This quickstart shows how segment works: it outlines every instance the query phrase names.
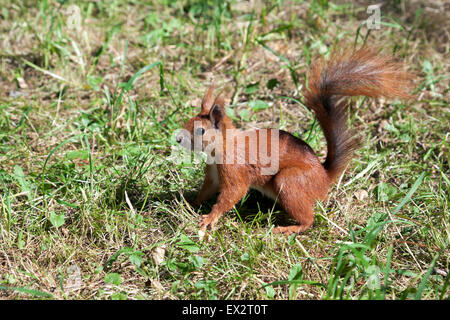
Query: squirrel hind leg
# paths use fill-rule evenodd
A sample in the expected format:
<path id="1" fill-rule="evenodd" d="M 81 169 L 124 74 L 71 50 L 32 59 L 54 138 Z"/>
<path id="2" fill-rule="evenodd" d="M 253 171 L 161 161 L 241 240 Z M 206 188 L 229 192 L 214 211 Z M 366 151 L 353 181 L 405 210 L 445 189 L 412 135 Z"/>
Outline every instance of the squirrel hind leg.
<path id="1" fill-rule="evenodd" d="M 300 233 L 302 228 L 302 226 L 298 225 L 294 225 L 290 226 L 280 226 L 276 227 L 273 229 L 273 233 L 276 234 L 282 233 L 285 235 L 290 235 L 296 233 Z"/>
<path id="2" fill-rule="evenodd" d="M 289 169 L 285 169 L 278 173 L 274 180 L 274 185 L 278 195 L 278 201 L 287 213 L 299 223 L 297 225 L 285 226 L 279 226 L 274 229 L 274 233 L 283 233 L 287 235 L 294 233 L 304 232 L 311 227 L 314 221 L 314 217 L 313 204 L 315 200 L 314 193 L 308 192 L 309 188 L 311 188 L 311 182 L 308 182 L 300 168 L 291 168 Z"/>
<path id="3" fill-rule="evenodd" d="M 289 214 L 296 219 L 299 223 L 300 224 L 288 226 L 279 226 L 274 228 L 273 231 L 274 234 L 282 233 L 286 235 L 290 235 L 294 233 L 301 233 L 309 229 L 312 225 L 314 221 L 314 216 L 311 209 L 311 214 L 309 214 L 305 215 L 305 211 L 301 213 L 301 217 L 302 218 L 298 219 L 298 216 L 293 216 L 295 215 L 288 211 Z"/>

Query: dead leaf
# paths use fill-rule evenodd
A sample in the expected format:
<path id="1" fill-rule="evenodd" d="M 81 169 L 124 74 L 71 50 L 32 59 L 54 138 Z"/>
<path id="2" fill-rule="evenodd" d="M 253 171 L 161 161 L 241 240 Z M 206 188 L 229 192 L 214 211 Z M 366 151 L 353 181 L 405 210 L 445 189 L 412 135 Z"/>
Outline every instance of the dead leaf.
<path id="1" fill-rule="evenodd" d="M 28 86 L 25 81 L 22 77 L 17 77 L 17 80 L 16 78 L 19 88 L 24 89 L 28 88 Z"/>
<path id="2" fill-rule="evenodd" d="M 389 121 L 385 120 L 382 120 L 379 125 L 378 128 L 378 133 L 381 133 L 386 130 L 386 126 L 387 128 L 390 124 Z"/>
<path id="3" fill-rule="evenodd" d="M 164 291 L 164 287 L 162 285 L 159 281 L 155 279 L 151 279 L 150 281 L 151 281 L 152 286 L 156 289 L 161 292 Z"/>
<path id="4" fill-rule="evenodd" d="M 367 197 L 368 199 L 368 192 L 365 190 L 359 190 L 354 193 L 356 198 L 360 201 L 362 201 L 366 199 Z"/>
<path id="5" fill-rule="evenodd" d="M 207 242 L 209 241 L 211 237 L 209 233 L 207 231 L 200 229 L 198 231 L 199 240 L 202 241 Z"/>
<path id="6" fill-rule="evenodd" d="M 82 286 L 82 281 L 81 272 L 80 268 L 76 265 L 72 265 L 67 268 L 68 277 L 65 284 L 64 289 L 65 292 L 71 292 L 80 290 Z"/>
<path id="7" fill-rule="evenodd" d="M 158 265 L 162 264 L 165 258 L 165 247 L 158 247 L 154 249 L 152 255 L 154 261 L 156 265 Z"/>

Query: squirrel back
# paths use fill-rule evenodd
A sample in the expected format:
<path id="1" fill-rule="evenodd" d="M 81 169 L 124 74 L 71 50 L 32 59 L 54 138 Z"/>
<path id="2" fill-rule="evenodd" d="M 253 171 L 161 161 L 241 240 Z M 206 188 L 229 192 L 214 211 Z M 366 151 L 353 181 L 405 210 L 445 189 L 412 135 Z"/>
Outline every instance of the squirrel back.
<path id="1" fill-rule="evenodd" d="M 347 103 L 343 97 L 347 96 L 390 97 L 409 98 L 410 80 L 412 75 L 402 70 L 402 64 L 394 61 L 391 57 L 379 55 L 372 49 L 363 48 L 356 51 L 347 50 L 343 53 L 335 52 L 327 62 L 321 59 L 314 63 L 310 69 L 308 87 L 304 93 L 306 106 L 314 111 L 326 138 L 328 151 L 326 159 L 323 164 L 331 181 L 335 180 L 342 172 L 359 144 L 353 132 L 346 127 L 347 115 Z"/>

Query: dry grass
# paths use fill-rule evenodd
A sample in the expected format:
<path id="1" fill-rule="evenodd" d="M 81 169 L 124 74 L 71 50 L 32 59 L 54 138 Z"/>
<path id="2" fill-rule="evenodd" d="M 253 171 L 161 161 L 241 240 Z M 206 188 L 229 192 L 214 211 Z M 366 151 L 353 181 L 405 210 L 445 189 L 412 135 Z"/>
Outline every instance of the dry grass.
<path id="1" fill-rule="evenodd" d="M 386 1 L 381 8 L 382 22 L 380 30 L 369 31 L 362 23 L 367 17 L 367 2 L 298 1 L 238 2 L 153 1 L 149 4 L 120 0 L 60 3 L 55 1 L 0 3 L 0 165 L 0 297 L 7 299 L 51 298 L 58 299 L 366 299 L 448 299 L 449 241 L 449 109 L 448 8 L 439 1 Z M 214 78 L 230 99 L 229 113 L 239 127 L 278 127 L 302 137 L 323 156 L 326 150 L 324 139 L 311 114 L 303 107 L 301 89 L 305 82 L 306 72 L 314 56 L 327 55 L 336 43 L 366 43 L 389 53 L 394 52 L 416 75 L 414 101 L 352 99 L 350 123 L 363 138 L 363 146 L 328 199 L 317 206 L 314 227 L 298 237 L 275 236 L 270 232 L 273 225 L 286 217 L 280 208 L 253 192 L 222 218 L 210 242 L 199 242 L 196 224 L 198 213 L 207 213 L 213 201 L 195 210 L 187 204 L 200 185 L 203 165 L 177 164 L 168 160 L 173 142 L 172 133 L 195 113 L 204 89 Z M 257 100 L 267 101 L 268 108 L 254 113 L 247 103 Z M 143 67 L 160 62 L 139 76 L 128 88 L 125 84 Z M 81 20 L 79 27 L 69 25 L 79 7 Z M 380 285 L 372 287 L 374 269 Z"/>

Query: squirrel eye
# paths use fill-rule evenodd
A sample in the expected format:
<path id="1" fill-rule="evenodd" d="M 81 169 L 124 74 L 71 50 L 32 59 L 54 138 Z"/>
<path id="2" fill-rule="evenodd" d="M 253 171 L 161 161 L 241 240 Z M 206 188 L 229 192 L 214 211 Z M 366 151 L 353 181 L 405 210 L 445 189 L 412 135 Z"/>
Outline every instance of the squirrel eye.
<path id="1" fill-rule="evenodd" d="M 199 135 L 203 135 L 205 133 L 205 129 L 202 127 L 200 128 L 199 128 L 196 130 L 196 134 Z"/>

